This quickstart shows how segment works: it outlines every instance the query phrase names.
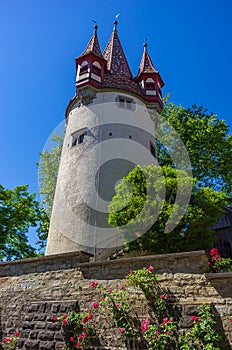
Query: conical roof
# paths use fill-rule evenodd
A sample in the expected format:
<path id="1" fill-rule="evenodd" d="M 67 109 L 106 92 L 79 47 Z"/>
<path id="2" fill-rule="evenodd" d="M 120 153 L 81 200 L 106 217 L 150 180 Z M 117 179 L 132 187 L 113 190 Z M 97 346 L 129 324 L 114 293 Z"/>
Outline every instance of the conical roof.
<path id="1" fill-rule="evenodd" d="M 104 87 L 115 88 L 127 90 L 135 92 L 140 94 L 140 90 L 138 84 L 133 80 L 131 71 L 129 67 L 128 63 L 118 36 L 117 29 L 117 20 L 114 23 L 114 28 L 110 38 L 103 53 L 104 58 L 107 62 L 107 72 L 104 81 Z"/>
<path id="2" fill-rule="evenodd" d="M 86 55 L 90 53 L 92 53 L 97 56 L 103 59 L 104 59 L 103 55 L 102 55 L 98 39 L 97 32 L 98 27 L 96 24 L 94 27 L 94 32 L 86 48 L 82 54 L 77 58 L 79 58 Z"/>
<path id="3" fill-rule="evenodd" d="M 107 67 L 110 72 L 115 75 L 119 75 L 122 74 L 130 79 L 132 76 L 128 63 L 121 45 L 118 35 L 116 26 L 117 22 L 115 20 L 115 24 L 114 29 L 110 38 L 103 53 L 104 58 L 107 60 Z"/>
<path id="4" fill-rule="evenodd" d="M 153 64 L 149 54 L 147 50 L 147 45 L 145 42 L 144 46 L 144 50 L 140 64 L 139 73 L 138 71 L 138 76 L 142 73 L 158 73 L 158 72 L 155 68 Z"/>

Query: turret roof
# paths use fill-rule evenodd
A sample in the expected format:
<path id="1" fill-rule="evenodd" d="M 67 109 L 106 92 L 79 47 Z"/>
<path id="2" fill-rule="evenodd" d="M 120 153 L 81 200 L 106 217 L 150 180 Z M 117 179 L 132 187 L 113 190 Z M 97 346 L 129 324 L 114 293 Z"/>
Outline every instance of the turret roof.
<path id="1" fill-rule="evenodd" d="M 117 20 L 114 23 L 114 28 L 110 38 L 103 53 L 104 58 L 107 60 L 107 72 L 104 81 L 103 86 L 106 87 L 122 89 L 131 91 L 141 95 L 140 89 L 137 83 L 133 79 L 132 74 L 130 69 L 125 55 L 120 42 L 117 31 Z"/>
<path id="2" fill-rule="evenodd" d="M 139 73 L 138 71 L 138 76 L 142 73 L 158 73 L 158 72 L 155 68 L 153 64 L 149 54 L 147 50 L 147 45 L 145 42 L 144 46 L 144 50 L 140 64 Z"/>
<path id="3" fill-rule="evenodd" d="M 97 56 L 103 59 L 105 59 L 104 58 L 101 52 L 100 45 L 98 40 L 97 31 L 98 27 L 96 24 L 94 27 L 94 32 L 86 48 L 83 53 L 78 57 L 80 57 L 84 56 L 90 53 L 92 53 Z"/>

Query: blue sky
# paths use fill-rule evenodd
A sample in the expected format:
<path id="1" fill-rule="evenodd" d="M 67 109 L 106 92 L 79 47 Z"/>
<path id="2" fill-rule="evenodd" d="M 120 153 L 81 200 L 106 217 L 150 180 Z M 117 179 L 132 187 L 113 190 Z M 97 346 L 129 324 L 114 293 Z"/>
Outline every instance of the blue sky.
<path id="1" fill-rule="evenodd" d="M 143 49 L 144 38 L 148 38 L 148 49 L 154 64 L 159 71 L 165 83 L 164 94 L 171 92 L 171 100 L 177 104 L 181 103 L 186 107 L 196 104 L 202 104 L 232 126 L 231 99 L 232 63 L 232 29 L 231 24 L 232 4 L 231 0 L 183 0 L 149 1 L 123 0 L 114 1 L 40 0 L 12 0 L 6 1 L 0 0 L 0 40 L 1 44 L 0 67 L 0 115 L 1 119 L 0 156 L 0 184 L 10 188 L 27 183 L 31 192 L 38 191 L 36 163 L 50 132 L 63 120 L 66 106 L 75 93 L 75 67 L 74 60 L 84 49 L 93 31 L 93 20 L 97 20 L 99 27 L 98 34 L 102 51 L 112 32 L 114 16 L 120 12 L 118 31 L 120 39 L 133 74 L 137 73 Z"/>

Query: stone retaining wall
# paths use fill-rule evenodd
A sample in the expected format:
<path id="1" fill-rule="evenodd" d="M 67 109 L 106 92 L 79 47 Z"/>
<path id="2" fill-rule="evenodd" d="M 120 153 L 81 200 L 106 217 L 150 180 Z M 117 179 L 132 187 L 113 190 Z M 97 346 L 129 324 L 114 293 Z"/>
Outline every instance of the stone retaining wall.
<path id="1" fill-rule="evenodd" d="M 92 303 L 96 296 L 96 291 L 89 288 L 89 281 L 94 278 L 109 286 L 114 284 L 128 274 L 129 270 L 153 265 L 160 278 L 161 285 L 168 290 L 172 301 L 176 305 L 178 316 L 182 323 L 181 327 L 185 328 L 191 326 L 191 315 L 196 313 L 197 307 L 204 303 L 212 305 L 222 337 L 221 349 L 232 349 L 232 325 L 229 321 L 230 310 L 232 306 L 232 273 L 208 274 L 207 258 L 204 252 L 190 252 L 185 253 L 123 259 L 113 261 L 95 262 L 87 263 L 74 258 L 76 254 L 60 256 L 56 258 L 52 256 L 53 266 L 47 257 L 0 264 L 0 292 L 1 328 L 4 336 L 17 330 L 21 331 L 17 349 L 36 349 L 40 350 L 55 349 L 58 344 L 63 342 L 63 338 L 59 323 L 53 322 L 53 315 L 72 309 L 86 311 L 91 308 Z M 104 350 L 145 349 L 145 346 L 126 339 L 117 331 L 108 329 L 105 333 L 105 337 L 100 336 L 94 339 L 92 345 L 89 349 Z M 131 288 L 130 295 L 133 301 L 133 312 L 137 313 L 141 319 L 147 317 L 149 310 L 145 307 L 143 294 Z"/>

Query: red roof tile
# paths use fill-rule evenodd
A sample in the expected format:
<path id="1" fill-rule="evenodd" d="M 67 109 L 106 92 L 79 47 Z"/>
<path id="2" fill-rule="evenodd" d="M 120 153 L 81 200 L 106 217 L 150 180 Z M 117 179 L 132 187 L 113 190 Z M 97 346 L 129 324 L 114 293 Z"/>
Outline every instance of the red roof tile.
<path id="1" fill-rule="evenodd" d="M 90 53 L 92 53 L 99 57 L 103 59 L 104 58 L 101 52 L 101 51 L 97 35 L 97 31 L 98 27 L 96 24 L 94 27 L 94 32 L 85 50 L 84 51 L 78 58 L 86 55 Z"/>
<path id="2" fill-rule="evenodd" d="M 139 71 L 137 76 L 138 76 L 142 73 L 158 73 L 158 72 L 155 68 L 153 64 L 149 54 L 147 50 L 147 44 L 144 44 L 144 50 L 143 55 L 141 60 L 140 65 Z"/>

